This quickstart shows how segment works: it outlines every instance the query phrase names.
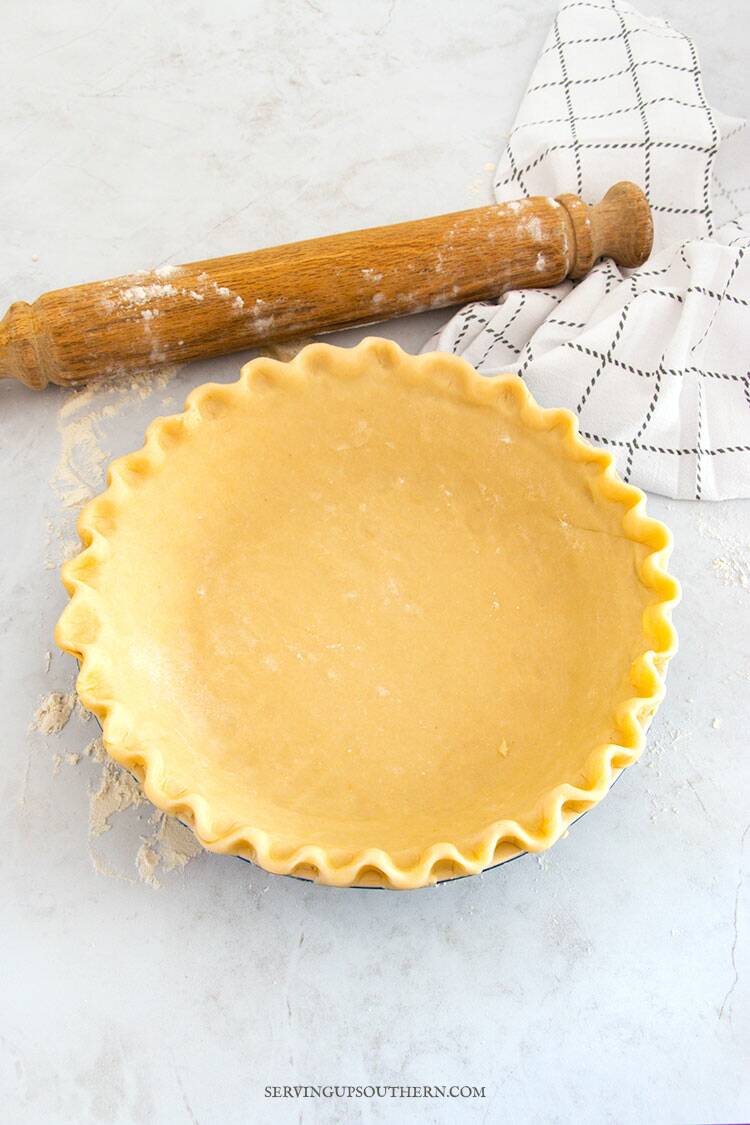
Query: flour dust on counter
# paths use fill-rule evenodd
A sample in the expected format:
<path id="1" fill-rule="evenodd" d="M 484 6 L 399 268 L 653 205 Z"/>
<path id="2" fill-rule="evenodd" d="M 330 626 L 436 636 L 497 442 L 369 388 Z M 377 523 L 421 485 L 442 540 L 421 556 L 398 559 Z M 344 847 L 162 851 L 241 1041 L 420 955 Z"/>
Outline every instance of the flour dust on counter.
<path id="1" fill-rule="evenodd" d="M 77 391 L 68 392 L 58 411 L 57 421 L 60 440 L 60 455 L 50 486 L 64 509 L 78 508 L 103 487 L 103 471 L 111 456 L 104 437 L 103 428 L 105 421 L 119 416 L 136 400 L 149 400 L 171 383 L 179 368 L 169 367 L 150 372 L 122 374 L 88 385 Z M 160 405 L 168 404 L 162 397 Z"/>
<path id="2" fill-rule="evenodd" d="M 76 774 L 89 783 L 88 850 L 92 865 L 98 874 L 130 883 L 136 882 L 127 869 L 130 864 L 139 880 L 157 889 L 161 884 L 157 874 L 181 869 L 202 850 L 188 828 L 153 809 L 135 779 L 107 756 L 100 737 L 86 739 L 85 727 L 93 716 L 81 706 L 72 683 L 68 689 L 49 690 L 39 701 L 29 724 L 29 736 L 43 736 L 49 749 L 52 777 L 59 777 L 64 767 L 79 767 Z M 72 391 L 61 392 L 56 421 L 59 444 L 58 458 L 48 483 L 55 500 L 53 516 L 47 522 L 45 569 L 54 570 L 82 548 L 74 525 L 81 507 L 105 487 L 106 466 L 117 453 L 113 439 L 120 427 L 130 425 L 141 434 L 153 416 L 179 409 L 182 401 L 169 392 L 179 369 L 173 366 L 154 371 L 123 373 Z M 56 751 L 56 739 L 72 720 L 80 730 L 81 746 Z M 52 654 L 43 653 L 44 675 L 50 675 Z M 118 848 L 103 847 L 103 838 L 118 838 Z M 34 747 L 29 745 L 29 769 Z M 25 784 L 21 804 L 27 798 Z"/>
<path id="3" fill-rule="evenodd" d="M 77 698 L 74 691 L 66 692 L 53 691 L 43 697 L 33 716 L 30 729 L 47 735 L 59 733 L 66 725 L 73 711 Z"/>
<path id="4" fill-rule="evenodd" d="M 88 740 L 79 753 L 68 751 L 52 754 L 52 776 L 57 776 L 63 766 L 75 767 L 86 761 L 100 770 L 89 783 L 88 850 L 92 865 L 98 874 L 134 883 L 131 876 L 113 864 L 100 847 L 99 838 L 110 832 L 119 820 L 118 827 L 127 830 L 129 839 L 136 833 L 131 845 L 132 863 L 140 880 L 156 889 L 162 884 L 156 875 L 182 869 L 203 850 L 190 830 L 174 818 L 153 809 L 135 778 L 107 756 L 101 736 Z M 74 714 L 83 722 L 88 713 L 81 709 L 74 692 L 67 693 L 53 692 L 43 700 L 38 711 L 40 719 L 34 730 L 46 736 L 58 734 Z M 129 810 L 138 810 L 136 823 L 119 819 Z"/>

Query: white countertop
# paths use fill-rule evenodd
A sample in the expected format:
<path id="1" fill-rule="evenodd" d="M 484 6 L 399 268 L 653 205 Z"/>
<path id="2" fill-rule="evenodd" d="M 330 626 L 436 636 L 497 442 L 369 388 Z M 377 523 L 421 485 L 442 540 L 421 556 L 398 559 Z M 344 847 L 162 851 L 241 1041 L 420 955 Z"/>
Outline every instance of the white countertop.
<path id="1" fill-rule="evenodd" d="M 49 1123 L 456 1122 L 618 1123 L 740 1121 L 750 1116 L 750 879 L 748 708 L 750 692 L 750 502 L 702 506 L 653 498 L 650 509 L 676 532 L 673 570 L 684 583 L 684 600 L 676 618 L 682 645 L 643 760 L 552 851 L 455 884 L 408 894 L 336 890 L 276 877 L 232 859 L 202 854 L 177 870 L 157 870 L 158 889 L 141 881 L 134 866 L 141 839 L 154 833 L 145 807 L 114 814 L 108 834 L 89 836 L 89 788 L 98 786 L 102 767 L 77 756 L 95 732 L 75 715 L 58 736 L 29 731 L 32 714 L 47 692 L 71 690 L 75 663 L 53 649 L 52 629 L 65 600 L 56 568 L 70 538 L 76 510 L 63 504 L 76 482 L 56 470 L 66 443 L 88 489 L 100 487 L 104 459 L 137 447 L 150 417 L 178 407 L 189 388 L 208 379 L 231 380 L 244 356 L 191 365 L 142 397 L 115 392 L 81 407 L 56 388 L 36 395 L 15 384 L 0 384 L 0 500 L 3 721 L 2 1010 L 0 1033 L 0 1117 L 17 1125 Z M 190 2 L 61 0 L 55 5 L 12 0 L 3 10 L 2 216 L 3 304 L 60 286 L 149 266 L 477 205 L 489 198 L 490 171 L 554 12 L 553 3 L 439 2 Z M 709 99 L 729 113 L 743 113 L 748 19 L 745 4 L 643 0 L 642 9 L 667 16 L 699 42 Z M 486 1098 L 459 1102 L 268 1100 L 264 1086 L 305 1084 L 484 1085 Z M 415 351 L 445 315 L 437 312 L 377 329 Z"/>

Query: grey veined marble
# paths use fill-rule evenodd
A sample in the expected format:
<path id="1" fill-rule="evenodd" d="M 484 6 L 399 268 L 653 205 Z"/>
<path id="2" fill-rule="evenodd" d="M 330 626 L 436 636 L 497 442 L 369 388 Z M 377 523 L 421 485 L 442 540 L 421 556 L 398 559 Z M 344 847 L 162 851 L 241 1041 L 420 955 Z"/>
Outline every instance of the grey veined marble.
<path id="1" fill-rule="evenodd" d="M 150 417 L 178 408 L 189 388 L 208 379 L 232 380 L 244 356 L 193 365 L 142 388 L 76 398 L 54 389 L 36 396 L 17 385 L 0 384 L 0 600 L 3 732 L 0 960 L 4 967 L 0 1060 L 1 1116 L 17 1125 L 69 1123 L 432 1122 L 644 1123 L 745 1120 L 749 1112 L 750 943 L 748 699 L 750 695 L 750 504 L 650 503 L 675 531 L 674 571 L 685 585 L 677 620 L 682 645 L 644 757 L 547 857 L 527 857 L 478 879 L 409 894 L 340 891 L 275 878 L 238 861 L 205 854 L 191 859 L 189 840 L 154 821 L 131 787 L 96 761 L 96 725 L 74 714 L 57 734 L 31 729 L 34 712 L 51 692 L 71 692 L 75 664 L 54 650 L 51 631 L 64 601 L 56 566 L 72 545 L 76 503 L 101 485 L 105 461 L 138 445 Z M 3 304 L 63 285 L 151 266 L 471 206 L 490 199 L 491 171 L 555 9 L 552 3 L 351 2 L 111 2 L 7 0 L 3 9 L 2 207 Z M 743 112 L 748 15 L 744 4 L 642 0 L 647 13 L 666 15 L 698 41 L 710 100 L 731 113 Z M 484 1086 L 484 1099 L 268 1099 L 265 1087 L 303 1084 Z M 378 329 L 416 351 L 444 317 L 437 312 Z M 50 699 L 37 724 L 48 730 L 68 701 Z"/>

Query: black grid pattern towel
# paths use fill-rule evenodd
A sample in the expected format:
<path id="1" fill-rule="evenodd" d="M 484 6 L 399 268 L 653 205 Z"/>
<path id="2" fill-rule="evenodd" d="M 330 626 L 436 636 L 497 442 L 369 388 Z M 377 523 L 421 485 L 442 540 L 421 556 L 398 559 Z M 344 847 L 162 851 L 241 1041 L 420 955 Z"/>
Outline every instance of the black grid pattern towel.
<path id="1" fill-rule="evenodd" d="M 623 272 L 607 259 L 578 284 L 566 282 L 553 289 L 512 291 L 495 303 L 476 303 L 463 308 L 427 346 L 463 355 L 482 373 L 517 371 L 543 405 L 566 406 L 577 414 L 582 433 L 595 444 L 612 449 L 622 476 L 640 486 L 673 497 L 717 499 L 750 495 L 750 213 L 750 187 L 736 177 L 743 157 L 743 137 L 724 143 L 745 124 L 715 111 L 707 102 L 693 42 L 661 20 L 646 18 L 621 0 L 566 0 L 559 10 L 524 97 L 495 181 L 496 199 L 573 191 L 595 203 L 617 179 L 630 179 L 644 187 L 653 209 L 656 233 L 654 255 L 641 269 Z"/>

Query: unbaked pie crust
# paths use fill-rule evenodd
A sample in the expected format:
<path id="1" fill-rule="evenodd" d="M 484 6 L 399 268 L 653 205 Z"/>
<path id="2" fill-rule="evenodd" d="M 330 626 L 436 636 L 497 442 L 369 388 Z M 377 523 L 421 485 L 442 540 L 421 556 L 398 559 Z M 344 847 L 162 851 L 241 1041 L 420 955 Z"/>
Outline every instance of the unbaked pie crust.
<path id="1" fill-rule="evenodd" d="M 616 477 L 610 455 L 581 441 L 571 413 L 539 408 L 517 376 L 480 377 L 462 359 L 439 353 L 413 357 L 386 340 L 368 339 L 352 350 L 312 344 L 288 364 L 262 358 L 245 365 L 238 383 L 196 388 L 182 414 L 152 422 L 144 448 L 111 464 L 107 490 L 84 509 L 78 527 L 85 549 L 62 569 L 70 599 L 56 630 L 58 644 L 79 658 L 78 696 L 102 721 L 107 752 L 139 778 L 152 803 L 188 822 L 205 848 L 248 858 L 271 872 L 300 875 L 331 884 L 412 888 L 481 870 L 524 851 L 541 851 L 556 841 L 574 819 L 601 799 L 620 770 L 640 756 L 646 727 L 663 695 L 665 669 L 676 643 L 670 617 L 679 587 L 665 569 L 671 541 L 666 527 L 645 515 L 643 493 Z"/>

